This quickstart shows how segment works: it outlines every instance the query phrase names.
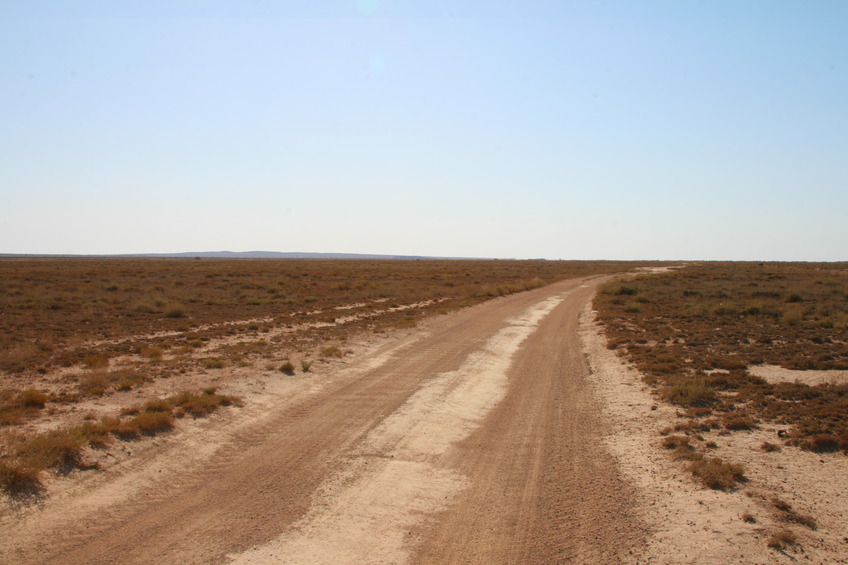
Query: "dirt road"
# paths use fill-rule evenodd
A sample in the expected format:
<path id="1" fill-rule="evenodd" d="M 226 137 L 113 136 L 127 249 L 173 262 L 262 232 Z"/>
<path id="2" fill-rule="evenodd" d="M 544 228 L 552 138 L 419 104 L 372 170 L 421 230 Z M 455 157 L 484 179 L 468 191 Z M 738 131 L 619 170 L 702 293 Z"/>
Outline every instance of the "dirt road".
<path id="1" fill-rule="evenodd" d="M 644 527 L 636 520 L 632 495 L 600 441 L 604 426 L 586 380 L 587 370 L 577 332 L 577 319 L 599 280 L 570 280 L 486 303 L 428 322 L 423 329 L 354 360 L 326 378 L 313 377 L 266 406 L 250 407 L 175 440 L 163 440 L 157 451 L 123 470 L 107 471 L 82 492 L 58 498 L 3 524 L 0 562 L 31 563 L 507 563 L 622 562 L 644 543 Z"/>

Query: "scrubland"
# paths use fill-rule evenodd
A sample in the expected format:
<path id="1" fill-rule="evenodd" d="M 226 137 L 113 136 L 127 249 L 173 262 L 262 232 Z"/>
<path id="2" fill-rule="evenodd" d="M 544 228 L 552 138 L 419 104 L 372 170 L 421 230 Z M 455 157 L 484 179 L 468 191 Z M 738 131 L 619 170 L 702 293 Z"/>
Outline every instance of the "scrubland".
<path id="1" fill-rule="evenodd" d="M 796 382 L 770 382 L 751 371 L 759 366 L 779 366 L 788 370 L 848 370 L 848 264 L 719 264 L 694 265 L 677 271 L 619 281 L 605 288 L 594 302 L 607 329 L 610 348 L 622 350 L 647 377 L 649 383 L 657 386 L 660 397 L 684 408 L 692 429 L 715 428 L 730 431 L 752 429 L 764 420 L 786 426 L 782 442 L 813 451 L 848 451 L 848 383 L 805 384 L 801 372 Z"/>
<path id="2" fill-rule="evenodd" d="M 228 381 L 220 376 L 273 371 L 282 379 L 299 372 L 312 374 L 320 364 L 343 360 L 351 351 L 349 343 L 354 337 L 414 326 L 418 320 L 496 297 L 541 286 L 563 278 L 624 271 L 645 263 L 530 261 L 444 261 L 57 259 L 9 259 L 0 261 L 0 486 L 9 496 L 24 497 L 42 495 L 44 472 L 64 473 L 98 467 L 91 450 L 107 450 L 115 442 L 133 441 L 171 431 L 180 417 L 203 417 L 220 406 L 240 405 L 239 396 L 217 390 Z"/>
<path id="3" fill-rule="evenodd" d="M 845 505 L 825 495 L 845 477 L 845 456 L 848 452 L 848 263 L 698 263 L 658 273 L 619 278 L 601 288 L 593 303 L 606 335 L 607 345 L 637 369 L 659 405 L 675 406 L 673 423 L 661 431 L 660 445 L 705 488 L 745 494 L 765 515 L 746 512 L 739 519 L 767 533 L 766 541 L 770 549 L 806 559 L 801 539 L 834 556 L 834 547 L 848 541 L 842 528 Z M 779 525 L 766 532 L 759 522 Z"/>

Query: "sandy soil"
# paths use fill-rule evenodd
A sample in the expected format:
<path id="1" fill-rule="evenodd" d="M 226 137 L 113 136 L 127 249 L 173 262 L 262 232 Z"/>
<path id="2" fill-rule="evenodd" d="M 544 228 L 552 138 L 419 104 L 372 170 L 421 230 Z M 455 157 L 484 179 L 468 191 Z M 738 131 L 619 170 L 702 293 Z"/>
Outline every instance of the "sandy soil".
<path id="1" fill-rule="evenodd" d="M 206 420 L 181 421 L 179 432 L 125 446 L 123 451 L 100 455 L 113 461 L 101 471 L 80 472 L 48 482 L 49 497 L 30 504 L 5 502 L 0 512 L 0 562 L 19 563 L 548 563 L 704 563 L 845 562 L 847 457 L 814 455 L 790 449 L 766 454 L 757 448 L 765 437 L 775 440 L 774 429 L 714 438 L 722 458 L 745 462 L 750 481 L 736 494 L 704 490 L 661 448 L 659 431 L 675 420 L 674 409 L 656 405 L 636 373 L 607 349 L 587 305 L 601 279 L 568 281 L 492 301 L 425 322 L 419 328 L 351 346 L 356 353 L 342 362 L 292 377 L 258 371 L 239 380 L 246 407 L 221 412 Z M 779 553 L 766 547 L 766 538 L 780 527 L 771 499 L 774 493 L 819 521 L 816 532 L 792 524 L 801 544 Z M 752 524 L 740 519 L 746 511 L 757 520 Z"/>
<path id="2" fill-rule="evenodd" d="M 780 452 L 764 452 L 760 447 L 764 441 L 781 445 L 775 426 L 724 436 L 715 433 L 705 434 L 704 440 L 717 443 L 712 455 L 745 466 L 747 482 L 733 493 L 705 489 L 696 484 L 684 464 L 673 461 L 662 447 L 660 432 L 678 421 L 674 407 L 658 404 L 641 379 L 641 375 L 606 347 L 602 329 L 594 321 L 594 313 L 588 307 L 581 315 L 581 335 L 592 369 L 591 382 L 604 407 L 604 417 L 611 429 L 604 443 L 615 456 L 621 470 L 638 491 L 638 513 L 652 531 L 642 563 L 733 563 L 756 564 L 805 562 L 814 563 L 848 563 L 848 498 L 844 495 L 848 482 L 848 458 L 840 454 L 814 454 L 786 446 Z M 817 530 L 783 521 L 773 502 L 774 496 L 789 503 L 796 512 L 816 518 Z M 769 549 L 767 542 L 774 532 L 790 529 L 800 542 L 783 550 Z M 781 375 L 786 380 L 795 380 L 800 372 L 763 368 L 769 376 Z M 839 377 L 808 374 L 808 379 Z M 749 514 L 751 522 L 742 519 Z"/>
<path id="3" fill-rule="evenodd" d="M 773 365 L 750 366 L 749 372 L 764 379 L 770 383 L 787 382 L 797 382 L 809 385 L 828 384 L 844 384 L 848 383 L 848 370 L 792 370 Z"/>

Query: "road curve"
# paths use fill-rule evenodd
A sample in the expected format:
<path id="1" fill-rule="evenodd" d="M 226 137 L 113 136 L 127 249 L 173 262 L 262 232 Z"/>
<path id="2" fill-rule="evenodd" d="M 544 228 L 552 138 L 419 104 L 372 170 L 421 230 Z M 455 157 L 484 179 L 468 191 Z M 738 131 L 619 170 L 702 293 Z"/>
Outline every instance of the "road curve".
<path id="1" fill-rule="evenodd" d="M 69 502 L 46 507 L 50 520 L 33 514 L 6 532 L 6 542 L 0 542 L 0 561 L 23 563 L 383 563 L 512 563 L 621 562 L 645 540 L 644 528 L 635 517 L 633 495 L 602 446 L 604 424 L 586 381 L 587 371 L 577 332 L 578 315 L 602 279 L 579 279 L 501 298 L 434 320 L 381 357 L 363 356 L 317 388 L 288 398 L 208 453 L 197 452 L 208 461 L 150 479 L 134 495 L 89 509 Z"/>

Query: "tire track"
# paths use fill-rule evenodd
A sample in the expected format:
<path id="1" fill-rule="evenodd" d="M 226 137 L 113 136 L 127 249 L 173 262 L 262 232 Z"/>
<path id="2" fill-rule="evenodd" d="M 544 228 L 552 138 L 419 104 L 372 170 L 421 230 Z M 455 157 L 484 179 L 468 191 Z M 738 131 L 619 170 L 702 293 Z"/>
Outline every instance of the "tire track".
<path id="1" fill-rule="evenodd" d="M 212 429 L 196 437 L 212 440 L 212 447 L 189 441 L 174 441 L 180 452 L 169 451 L 167 442 L 158 457 L 149 458 L 153 464 L 170 461 L 185 462 L 184 469 L 167 468 L 160 474 L 155 466 L 112 474 L 119 482 L 104 477 L 102 488 L 76 500 L 51 502 L 7 528 L 0 543 L 0 561 L 20 563 L 113 563 L 119 556 L 122 563 L 168 562 L 185 564 L 222 562 L 227 554 L 236 554 L 273 541 L 304 517 L 311 508 L 321 485 L 325 484 L 350 462 L 352 451 L 372 430 L 407 402 L 420 387 L 438 375 L 457 371 L 464 361 L 503 328 L 505 321 L 553 295 L 568 291 L 580 283 L 573 280 L 491 301 L 435 320 L 400 348 L 388 354 L 383 364 L 367 357 L 350 365 L 316 391 L 302 391 L 270 408 L 260 417 L 253 415 L 240 425 L 237 413 L 225 421 L 240 431 L 222 430 L 217 438 Z M 103 501 L 97 498 L 117 484 L 132 486 L 134 496 Z M 379 458 L 355 457 L 370 464 Z M 452 476 L 444 475 L 439 480 L 450 481 Z"/>

